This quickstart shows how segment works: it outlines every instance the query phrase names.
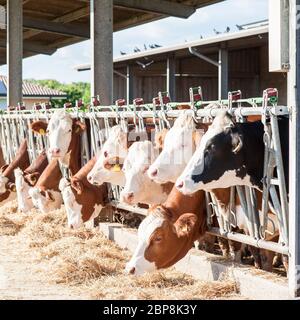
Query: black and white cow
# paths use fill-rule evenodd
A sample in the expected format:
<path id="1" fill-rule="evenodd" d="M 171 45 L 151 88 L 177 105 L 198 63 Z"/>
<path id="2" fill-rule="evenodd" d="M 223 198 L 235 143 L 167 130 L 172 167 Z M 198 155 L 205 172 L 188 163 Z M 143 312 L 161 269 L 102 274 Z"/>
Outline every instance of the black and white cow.
<path id="1" fill-rule="evenodd" d="M 220 112 L 203 137 L 196 151 L 185 169 L 181 175 L 177 180 L 176 185 L 179 190 L 185 194 L 191 194 L 199 190 L 210 190 L 220 188 L 227 188 L 233 186 L 247 186 L 262 190 L 262 185 L 264 161 L 264 144 L 263 140 L 264 132 L 264 128 L 261 121 L 242 123 L 236 123 L 230 115 L 226 112 Z M 286 184 L 288 189 L 288 165 L 289 159 L 288 155 L 289 135 L 289 122 L 287 117 L 279 117 L 278 120 L 284 165 Z"/>

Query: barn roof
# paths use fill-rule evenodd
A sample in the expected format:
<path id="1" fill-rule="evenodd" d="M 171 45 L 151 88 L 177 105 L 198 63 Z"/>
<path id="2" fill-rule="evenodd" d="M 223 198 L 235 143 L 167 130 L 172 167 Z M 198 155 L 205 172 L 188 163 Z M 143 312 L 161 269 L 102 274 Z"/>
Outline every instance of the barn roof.
<path id="1" fill-rule="evenodd" d="M 32 56 L 40 53 L 51 55 L 59 48 L 89 39 L 90 35 L 90 29 L 89 25 L 90 15 L 90 0 L 19 0 L 23 2 L 23 21 L 24 57 Z M 216 3 L 225 0 L 155 0 L 147 1 L 125 0 L 114 0 L 114 31 L 118 31 L 127 28 L 166 17 L 171 16 L 187 18 L 194 13 L 196 9 L 202 7 Z M 6 63 L 6 30 L 0 30 L 0 65 Z M 6 0 L 0 0 L 0 6 L 6 6 Z"/>
<path id="2" fill-rule="evenodd" d="M 25 80 L 23 83 L 22 87 L 23 97 L 46 97 L 57 98 L 62 99 L 67 97 L 66 93 L 63 92 L 58 90 L 48 88 Z M 2 75 L 0 75 L 0 97 L 6 97 L 7 95 L 7 77 Z"/>

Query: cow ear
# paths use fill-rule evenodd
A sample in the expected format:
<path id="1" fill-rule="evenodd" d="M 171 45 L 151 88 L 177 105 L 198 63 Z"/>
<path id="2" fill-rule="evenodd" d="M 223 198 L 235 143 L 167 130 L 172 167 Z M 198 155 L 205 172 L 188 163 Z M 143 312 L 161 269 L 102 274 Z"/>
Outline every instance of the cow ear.
<path id="1" fill-rule="evenodd" d="M 76 191 L 78 195 L 81 195 L 83 190 L 83 186 L 81 181 L 77 180 L 74 181 L 73 182 L 72 180 L 71 185 L 75 191 Z"/>
<path id="2" fill-rule="evenodd" d="M 29 181 L 29 182 L 32 186 L 35 185 L 40 175 L 38 172 L 34 172 L 34 173 L 29 174 L 24 177 Z"/>
<path id="3" fill-rule="evenodd" d="M 9 164 L 7 164 L 3 165 L 0 169 L 1 174 L 2 173 L 7 169 L 8 165 Z"/>
<path id="4" fill-rule="evenodd" d="M 241 150 L 243 146 L 243 142 L 241 137 L 237 131 L 236 133 L 232 133 L 232 145 L 233 149 L 232 149 L 234 154 L 237 154 Z"/>
<path id="5" fill-rule="evenodd" d="M 55 200 L 51 192 L 47 190 L 46 192 L 45 190 L 45 196 L 48 201 L 50 201 L 54 202 Z"/>
<path id="6" fill-rule="evenodd" d="M 188 236 L 192 234 L 196 225 L 198 219 L 196 215 L 195 214 L 191 214 L 187 213 L 178 218 L 174 225 L 177 233 L 178 237 L 183 237 Z"/>
<path id="7" fill-rule="evenodd" d="M 30 129 L 35 133 L 42 135 L 44 135 L 46 132 L 48 125 L 45 121 L 37 120 L 39 121 L 36 121 L 30 124 Z"/>
<path id="8" fill-rule="evenodd" d="M 73 120 L 73 132 L 77 133 L 75 134 L 80 134 L 86 129 L 86 125 L 82 122 L 78 120 Z"/>
<path id="9" fill-rule="evenodd" d="M 162 131 L 157 134 L 156 133 L 155 140 L 155 147 L 159 149 L 162 149 L 164 145 L 164 141 L 167 133 L 168 131 L 168 130 L 164 128 Z"/>
<path id="10" fill-rule="evenodd" d="M 16 192 L 16 187 L 15 183 L 8 183 L 7 185 L 8 189 L 12 192 Z"/>

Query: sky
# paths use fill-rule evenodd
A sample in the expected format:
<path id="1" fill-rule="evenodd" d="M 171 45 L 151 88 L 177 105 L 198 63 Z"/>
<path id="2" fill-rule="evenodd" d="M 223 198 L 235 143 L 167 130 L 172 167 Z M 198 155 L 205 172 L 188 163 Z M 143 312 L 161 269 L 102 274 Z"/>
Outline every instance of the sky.
<path id="1" fill-rule="evenodd" d="M 171 18 L 167 18 L 139 26 L 114 33 L 114 57 L 120 56 L 120 51 L 129 53 L 133 53 L 133 48 L 136 46 L 142 49 L 145 43 L 147 45 L 154 43 L 165 46 L 183 43 L 183 42 L 200 39 L 200 36 L 206 37 L 214 35 L 214 29 L 224 32 L 228 25 L 233 33 L 237 31 L 236 24 L 244 24 L 269 18 L 268 17 L 268 0 L 227 0 L 221 3 L 198 9 L 189 19 Z M 23 78 L 26 79 L 32 78 L 37 79 L 55 79 L 61 82 L 67 83 L 83 81 L 90 82 L 90 71 L 80 72 L 75 71 L 73 66 L 86 63 L 90 63 L 91 53 L 91 43 L 89 40 L 59 49 L 53 56 L 39 55 L 32 57 L 23 60 Z M 0 74 L 6 74 L 6 65 L 0 68 Z"/>

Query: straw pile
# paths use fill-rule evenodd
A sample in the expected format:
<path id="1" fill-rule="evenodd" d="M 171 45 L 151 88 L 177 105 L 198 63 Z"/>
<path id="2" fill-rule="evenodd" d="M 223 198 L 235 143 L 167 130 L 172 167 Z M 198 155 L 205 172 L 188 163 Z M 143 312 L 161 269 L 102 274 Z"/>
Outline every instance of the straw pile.
<path id="1" fill-rule="evenodd" d="M 63 284 L 73 288 L 77 291 L 87 294 L 94 299 L 219 299 L 237 297 L 235 285 L 231 281 L 213 282 L 204 282 L 196 280 L 191 277 L 178 272 L 172 269 L 139 277 L 125 275 L 123 270 L 130 257 L 130 252 L 121 249 L 114 243 L 106 239 L 102 234 L 95 230 L 87 230 L 83 228 L 75 231 L 67 228 L 66 223 L 66 214 L 64 208 L 45 214 L 33 210 L 28 214 L 17 213 L 15 201 L 0 208 L 0 235 L 7 235 L 18 237 L 22 243 L 26 243 L 29 250 L 33 252 L 33 264 L 40 265 L 43 275 L 43 280 L 49 283 Z"/>

